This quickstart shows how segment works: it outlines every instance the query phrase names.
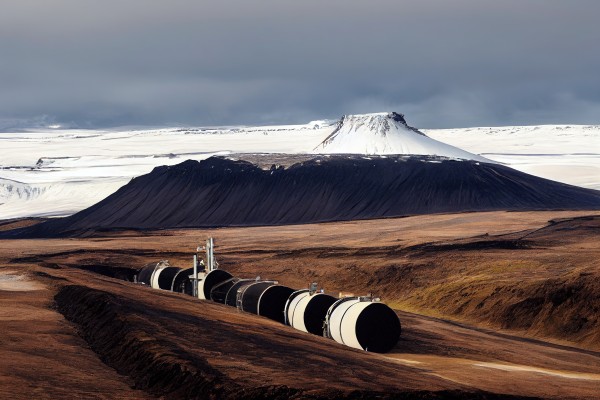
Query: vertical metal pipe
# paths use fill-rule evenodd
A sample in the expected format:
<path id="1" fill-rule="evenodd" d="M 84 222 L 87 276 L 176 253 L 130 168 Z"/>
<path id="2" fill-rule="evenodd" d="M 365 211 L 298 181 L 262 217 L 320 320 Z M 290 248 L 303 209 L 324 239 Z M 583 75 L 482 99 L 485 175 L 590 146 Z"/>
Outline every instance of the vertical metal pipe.
<path id="1" fill-rule="evenodd" d="M 214 270 L 215 268 L 214 255 L 214 242 L 212 236 L 210 239 L 210 248 L 211 266 L 211 270 Z"/>
<path id="2" fill-rule="evenodd" d="M 210 239 L 206 239 L 206 269 L 208 272 L 212 271 L 212 265 L 210 262 Z"/>
<path id="3" fill-rule="evenodd" d="M 208 270 L 209 272 L 214 270 L 215 269 L 214 260 L 214 242 L 212 237 L 208 239 L 206 243 L 207 263 Z"/>
<path id="4" fill-rule="evenodd" d="M 198 297 L 198 258 L 197 254 L 194 254 L 193 259 L 193 277 L 192 294 L 194 297 Z"/>

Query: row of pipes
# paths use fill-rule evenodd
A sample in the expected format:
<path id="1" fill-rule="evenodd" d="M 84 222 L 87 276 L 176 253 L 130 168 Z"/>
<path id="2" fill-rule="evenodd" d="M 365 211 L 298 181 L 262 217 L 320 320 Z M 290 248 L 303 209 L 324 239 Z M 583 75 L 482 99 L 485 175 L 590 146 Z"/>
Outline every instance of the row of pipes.
<path id="1" fill-rule="evenodd" d="M 401 325 L 397 314 L 389 307 L 372 296 L 356 297 L 358 296 L 335 297 L 318 290 L 315 282 L 309 288 L 297 290 L 281 285 L 277 281 L 256 279 L 241 279 L 217 267 L 213 252 L 214 244 L 212 238 L 207 241 L 206 246 L 197 250 L 206 250 L 206 264 L 195 255 L 193 268 L 184 269 L 172 266 L 165 261 L 143 267 L 136 276 L 136 281 L 154 288 L 182 293 L 238 308 L 239 310 L 266 317 L 290 326 L 301 331 L 327 337 L 347 346 L 372 352 L 384 353 L 390 351 L 398 342 L 401 331 Z"/>

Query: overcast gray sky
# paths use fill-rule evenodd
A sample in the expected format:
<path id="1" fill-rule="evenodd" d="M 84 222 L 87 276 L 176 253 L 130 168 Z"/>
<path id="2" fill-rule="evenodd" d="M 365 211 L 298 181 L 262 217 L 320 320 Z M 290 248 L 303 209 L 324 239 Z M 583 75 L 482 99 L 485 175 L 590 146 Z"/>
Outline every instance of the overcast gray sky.
<path id="1" fill-rule="evenodd" d="M 344 114 L 392 110 L 404 113 L 410 125 L 424 128 L 492 125 L 565 123 L 600 124 L 600 1 L 596 0 L 320 0 L 287 1 L 283 0 L 115 0 L 4 0 L 0 9 L 0 129 L 59 123 L 79 127 L 202 125 L 279 123 L 299 123 L 322 118 L 336 118 Z"/>

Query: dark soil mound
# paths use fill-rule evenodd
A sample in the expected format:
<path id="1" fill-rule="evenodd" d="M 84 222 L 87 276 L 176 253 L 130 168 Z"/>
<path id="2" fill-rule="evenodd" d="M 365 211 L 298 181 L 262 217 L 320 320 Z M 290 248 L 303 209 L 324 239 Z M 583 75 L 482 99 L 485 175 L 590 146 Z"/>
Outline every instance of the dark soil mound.
<path id="1" fill-rule="evenodd" d="M 572 186 L 528 175 L 502 165 L 424 157 L 367 157 L 342 155 L 316 157 L 285 168 L 273 165 L 270 169 L 262 169 L 250 162 L 214 157 L 200 162 L 188 161 L 169 167 L 157 167 L 149 174 L 136 178 L 103 201 L 72 216 L 4 233 L 4 237 L 11 236 L 26 237 L 80 235 L 90 231 L 121 229 L 140 229 L 291 224 L 390 217 L 418 214 L 497 210 L 600 209 L 600 192 Z"/>

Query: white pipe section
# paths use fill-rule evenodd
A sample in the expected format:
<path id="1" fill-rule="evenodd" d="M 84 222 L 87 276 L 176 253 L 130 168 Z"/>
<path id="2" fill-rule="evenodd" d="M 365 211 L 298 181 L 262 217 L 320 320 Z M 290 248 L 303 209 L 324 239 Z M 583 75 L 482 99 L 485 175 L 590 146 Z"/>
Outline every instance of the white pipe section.
<path id="1" fill-rule="evenodd" d="M 360 343 L 357 336 L 357 321 L 360 316 L 367 308 L 381 303 L 369 301 L 361 301 L 358 299 L 352 299 L 333 305 L 333 309 L 330 314 L 328 326 L 329 336 L 337 342 L 357 349 L 366 350 Z"/>
<path id="2" fill-rule="evenodd" d="M 304 309 L 300 312 L 301 311 L 296 311 L 300 301 L 305 298 L 310 296 L 308 289 L 303 291 L 303 292 L 296 295 L 289 303 L 286 307 L 287 319 L 288 324 L 293 327 L 300 330 L 307 332 L 306 328 L 304 324 Z"/>
<path id="3" fill-rule="evenodd" d="M 345 344 L 342 338 L 341 326 L 343 317 L 350 307 L 360 301 L 357 299 L 342 299 L 332 305 L 332 309 L 329 316 L 328 322 L 328 326 L 329 336 L 334 340 L 339 343 Z"/>
<path id="4" fill-rule="evenodd" d="M 319 296 L 328 296 L 322 293 L 315 293 L 311 295 L 309 291 L 300 295 L 295 298 L 292 303 L 296 302 L 293 312 L 289 321 L 291 322 L 291 326 L 301 331 L 309 333 L 305 323 L 305 315 L 306 309 L 309 303 L 314 299 Z"/>
<path id="5" fill-rule="evenodd" d="M 301 331 L 309 333 L 305 325 L 305 311 L 308 304 L 312 299 L 313 297 L 319 295 L 317 294 L 311 296 L 309 292 L 297 296 L 294 300 L 297 300 L 290 320 L 291 322 L 291 326 Z"/>
<path id="6" fill-rule="evenodd" d="M 204 294 L 204 285 L 206 281 L 206 277 L 209 275 L 207 273 L 202 280 L 198 281 L 197 282 L 197 294 L 198 299 L 204 300 L 208 300 L 207 299 Z"/>
<path id="7" fill-rule="evenodd" d="M 155 289 L 160 289 L 158 279 L 160 275 L 160 273 L 167 267 L 156 267 L 154 271 L 151 278 L 151 287 Z"/>

